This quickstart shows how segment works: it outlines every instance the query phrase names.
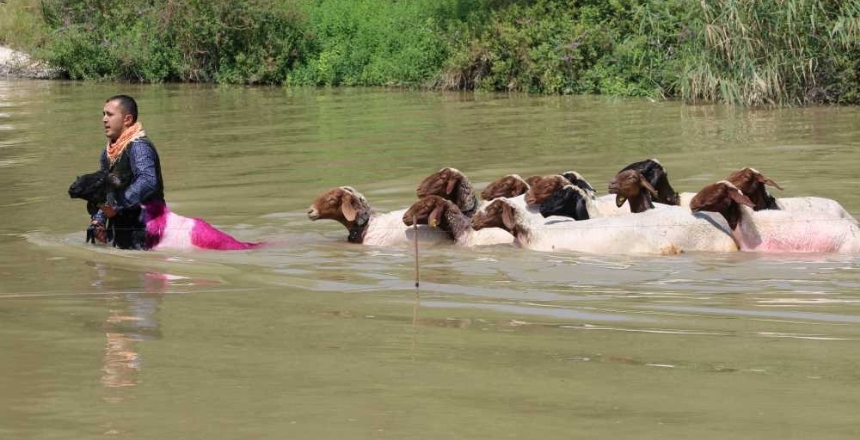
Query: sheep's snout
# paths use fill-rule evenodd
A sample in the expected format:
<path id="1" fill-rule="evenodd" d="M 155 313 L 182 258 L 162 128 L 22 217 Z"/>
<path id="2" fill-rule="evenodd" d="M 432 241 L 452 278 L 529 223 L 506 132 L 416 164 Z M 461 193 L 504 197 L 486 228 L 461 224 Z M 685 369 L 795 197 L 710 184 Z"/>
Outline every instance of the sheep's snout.
<path id="1" fill-rule="evenodd" d="M 311 205 L 308 210 L 307 215 L 310 220 L 315 220 L 319 219 L 320 215 L 318 209 L 313 205 Z"/>

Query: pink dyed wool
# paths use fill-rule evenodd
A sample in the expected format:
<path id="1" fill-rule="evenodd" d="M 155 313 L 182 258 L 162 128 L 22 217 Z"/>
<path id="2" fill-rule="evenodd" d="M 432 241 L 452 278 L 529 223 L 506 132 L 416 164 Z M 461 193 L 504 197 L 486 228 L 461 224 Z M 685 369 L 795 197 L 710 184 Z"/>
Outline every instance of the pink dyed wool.
<path id="1" fill-rule="evenodd" d="M 261 246 L 261 243 L 252 243 L 239 241 L 201 219 L 184 217 L 170 211 L 166 204 L 160 202 L 143 204 L 148 244 L 151 250 L 187 250 L 191 249 L 236 250 L 252 249 Z"/>

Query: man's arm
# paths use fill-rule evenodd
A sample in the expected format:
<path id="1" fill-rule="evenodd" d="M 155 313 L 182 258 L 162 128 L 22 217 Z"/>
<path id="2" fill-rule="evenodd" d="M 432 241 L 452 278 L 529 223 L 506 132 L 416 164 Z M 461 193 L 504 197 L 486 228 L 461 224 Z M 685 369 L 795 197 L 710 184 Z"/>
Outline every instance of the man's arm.
<path id="1" fill-rule="evenodd" d="M 139 205 L 143 199 L 144 200 L 157 191 L 157 180 L 156 163 L 157 153 L 149 142 L 143 141 L 133 141 L 126 152 L 129 156 L 133 178 L 131 183 L 125 190 L 123 194 L 118 198 L 116 207 L 118 211 L 130 207 Z"/>

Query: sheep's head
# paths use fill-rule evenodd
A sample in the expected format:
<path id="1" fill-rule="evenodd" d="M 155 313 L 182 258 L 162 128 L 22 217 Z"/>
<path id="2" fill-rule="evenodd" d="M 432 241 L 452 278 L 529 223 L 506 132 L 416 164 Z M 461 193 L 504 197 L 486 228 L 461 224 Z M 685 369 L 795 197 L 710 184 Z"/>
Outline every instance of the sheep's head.
<path id="1" fill-rule="evenodd" d="M 626 201 L 629 201 L 631 212 L 636 213 L 645 211 L 654 207 L 651 201 L 651 197 L 656 197 L 658 193 L 646 178 L 637 169 L 630 169 L 618 173 L 609 184 L 608 189 L 609 193 L 616 194 L 616 206 L 620 208 Z"/>
<path id="2" fill-rule="evenodd" d="M 571 184 L 576 186 L 583 190 L 586 194 L 591 195 L 596 194 L 596 191 L 590 183 L 581 176 L 578 172 L 574 171 L 567 171 L 560 174 L 563 177 L 568 180 Z"/>
<path id="3" fill-rule="evenodd" d="M 657 159 L 652 158 L 642 161 L 633 163 L 622 169 L 621 171 L 633 169 L 638 170 L 648 180 L 651 185 L 657 192 L 656 196 L 652 196 L 653 201 L 671 205 L 679 205 L 680 201 L 680 196 L 672 187 L 669 182 L 667 172 Z"/>
<path id="4" fill-rule="evenodd" d="M 104 170 L 100 170 L 95 172 L 78 176 L 68 189 L 69 198 L 79 198 L 94 203 L 104 203 L 106 199 L 108 180 L 108 171 Z"/>
<path id="5" fill-rule="evenodd" d="M 307 214 L 309 219 L 314 220 L 327 219 L 336 220 L 348 228 L 352 227 L 356 223 L 366 222 L 370 213 L 369 206 L 364 196 L 359 193 L 354 189 L 348 186 L 341 186 L 329 190 L 319 195 L 310 206 Z"/>
<path id="6" fill-rule="evenodd" d="M 528 183 L 516 174 L 510 174 L 488 184 L 486 188 L 482 192 L 480 197 L 484 200 L 491 200 L 500 197 L 505 197 L 509 198 L 518 196 L 527 192 L 530 187 Z"/>
<path id="7" fill-rule="evenodd" d="M 544 178 L 546 176 L 540 175 L 534 175 L 527 177 L 525 180 L 527 184 L 531 187 L 532 186 L 538 181 Z"/>
<path id="8" fill-rule="evenodd" d="M 515 209 L 506 199 L 495 199 L 476 213 L 471 220 L 471 225 L 473 229 L 478 230 L 491 227 L 499 227 L 511 233 L 516 225 L 515 218 Z"/>
<path id="9" fill-rule="evenodd" d="M 707 186 L 698 192 L 693 198 L 690 203 L 690 209 L 694 212 L 704 211 L 717 212 L 723 215 L 732 229 L 736 228 L 741 216 L 740 205 L 744 205 L 749 207 L 754 208 L 754 203 L 735 186 L 730 182 L 724 180 Z"/>
<path id="10" fill-rule="evenodd" d="M 589 215 L 586 200 L 591 196 L 579 187 L 572 185 L 568 185 L 556 191 L 540 205 L 539 211 L 544 218 L 553 215 L 565 216 L 578 220 L 589 220 Z"/>
<path id="11" fill-rule="evenodd" d="M 477 206 L 477 198 L 470 182 L 464 174 L 455 168 L 446 167 L 426 177 L 419 185 L 416 190 L 417 197 L 422 198 L 431 195 L 435 195 L 440 196 L 457 204 L 463 213 L 472 212 Z"/>
<path id="12" fill-rule="evenodd" d="M 780 190 L 783 190 L 776 182 L 752 168 L 747 167 L 730 174 L 726 180 L 730 182 L 735 186 L 755 204 L 755 210 L 768 209 L 778 209 L 775 198 L 769 194 L 765 186 L 770 186 L 775 187 Z"/>
<path id="13" fill-rule="evenodd" d="M 417 224 L 426 224 L 432 227 L 438 227 L 445 229 L 447 222 L 447 214 L 452 211 L 459 214 L 459 209 L 454 203 L 439 196 L 431 195 L 422 198 L 409 207 L 402 217 L 403 223 L 408 226 L 413 226 L 417 221 Z"/>
<path id="14" fill-rule="evenodd" d="M 560 175 L 550 175 L 535 180 L 535 181 L 527 192 L 526 191 L 525 200 L 528 205 L 540 204 L 546 200 L 556 191 L 571 183 L 568 180 Z"/>

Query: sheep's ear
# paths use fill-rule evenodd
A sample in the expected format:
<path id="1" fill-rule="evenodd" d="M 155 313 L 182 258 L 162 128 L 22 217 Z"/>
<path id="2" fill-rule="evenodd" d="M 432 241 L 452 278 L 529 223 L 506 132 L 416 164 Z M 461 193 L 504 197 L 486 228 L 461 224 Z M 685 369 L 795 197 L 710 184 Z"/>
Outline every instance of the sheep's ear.
<path id="1" fill-rule="evenodd" d="M 641 187 L 645 189 L 649 192 L 650 192 L 652 196 L 656 197 L 658 196 L 658 192 L 644 176 L 640 174 L 640 183 Z"/>
<path id="2" fill-rule="evenodd" d="M 441 223 L 442 215 L 444 208 L 444 204 L 440 203 L 431 211 L 428 217 L 428 225 L 435 228 Z"/>
<path id="3" fill-rule="evenodd" d="M 616 206 L 619 208 L 623 206 L 627 199 L 624 196 L 620 195 L 616 195 Z"/>
<path id="4" fill-rule="evenodd" d="M 515 219 L 514 210 L 511 206 L 507 204 L 503 204 L 501 216 L 502 222 L 509 231 L 513 231 L 516 224 Z"/>
<path id="5" fill-rule="evenodd" d="M 458 183 L 459 179 L 457 178 L 449 178 L 446 188 L 446 195 L 449 195 L 454 191 L 455 187 Z"/>
<path id="6" fill-rule="evenodd" d="M 739 190 L 732 189 L 728 191 L 729 197 L 735 202 L 740 205 L 745 205 L 751 208 L 755 208 L 755 204 L 745 195 Z"/>
<path id="7" fill-rule="evenodd" d="M 357 216 L 357 212 L 354 206 L 354 198 L 349 194 L 344 194 L 341 201 L 341 210 L 343 214 L 347 221 L 354 221 Z"/>
<path id="8" fill-rule="evenodd" d="M 761 174 L 757 174 L 757 179 L 762 183 L 769 186 L 775 187 L 780 190 L 784 189 L 774 181 L 771 179 Z"/>

